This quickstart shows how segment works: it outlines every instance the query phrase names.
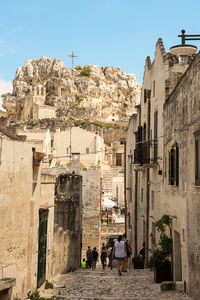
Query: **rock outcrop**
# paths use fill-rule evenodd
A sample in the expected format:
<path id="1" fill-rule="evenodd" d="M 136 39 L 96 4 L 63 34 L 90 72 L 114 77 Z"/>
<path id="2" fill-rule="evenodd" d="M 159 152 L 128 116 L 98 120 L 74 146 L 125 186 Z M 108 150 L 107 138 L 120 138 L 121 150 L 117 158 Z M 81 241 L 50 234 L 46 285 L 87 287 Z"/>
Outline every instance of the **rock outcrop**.
<path id="1" fill-rule="evenodd" d="M 18 68 L 13 84 L 13 93 L 4 96 L 3 105 L 7 112 L 9 119 L 13 121 L 25 121 L 36 120 L 46 118 L 72 118 L 76 120 L 82 120 L 86 119 L 107 122 L 127 121 L 135 109 L 135 105 L 139 103 L 140 91 L 140 86 L 137 85 L 135 74 L 127 74 L 118 68 L 112 67 L 99 67 L 94 65 L 82 66 L 78 66 L 72 69 L 67 69 L 61 60 L 43 57 L 39 59 L 27 61 L 24 66 Z"/>

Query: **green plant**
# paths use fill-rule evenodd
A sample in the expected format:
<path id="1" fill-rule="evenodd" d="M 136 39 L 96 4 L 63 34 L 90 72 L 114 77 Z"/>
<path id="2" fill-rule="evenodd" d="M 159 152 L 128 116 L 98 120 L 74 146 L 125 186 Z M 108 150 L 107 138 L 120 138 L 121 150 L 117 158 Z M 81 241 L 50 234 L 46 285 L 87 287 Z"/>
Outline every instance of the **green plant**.
<path id="1" fill-rule="evenodd" d="M 79 65 L 78 65 L 74 68 L 77 70 L 82 70 L 82 67 Z"/>
<path id="2" fill-rule="evenodd" d="M 20 300 L 22 299 L 17 296 L 16 296 L 12 299 L 15 300 Z"/>
<path id="3" fill-rule="evenodd" d="M 25 299 L 36 300 L 48 300 L 46 299 L 51 300 L 60 300 L 60 297 L 54 296 L 53 296 L 50 298 L 48 298 L 40 297 L 39 291 L 37 290 L 36 289 L 33 293 L 29 292 L 27 298 Z M 17 298 L 16 300 L 18 300 Z"/>
<path id="4" fill-rule="evenodd" d="M 11 93 L 7 93 L 5 94 L 1 94 L 2 99 L 3 98 L 11 95 Z"/>
<path id="5" fill-rule="evenodd" d="M 47 280 L 46 279 L 45 285 L 45 289 L 53 289 L 53 287 L 54 287 L 52 283 Z"/>
<path id="6" fill-rule="evenodd" d="M 80 75 L 83 76 L 90 77 L 90 71 L 91 73 L 90 69 L 86 69 L 88 68 L 81 70 Z"/>
<path id="7" fill-rule="evenodd" d="M 166 226 L 170 227 L 171 223 L 171 217 L 167 215 L 163 215 L 161 219 L 157 221 L 155 225 L 156 225 L 157 230 L 160 234 L 160 241 L 159 239 L 157 246 L 155 243 L 155 249 L 153 250 L 149 260 L 149 266 L 152 270 L 154 266 L 155 267 L 160 265 L 166 262 L 170 262 L 172 257 L 172 251 L 173 242 L 172 238 L 167 236 L 166 231 Z M 156 242 L 154 241 L 152 240 L 152 242 Z"/>
<path id="8" fill-rule="evenodd" d="M 41 298 L 38 290 L 35 290 L 33 293 L 29 292 L 28 295 L 27 299 L 34 300 L 41 300 Z"/>

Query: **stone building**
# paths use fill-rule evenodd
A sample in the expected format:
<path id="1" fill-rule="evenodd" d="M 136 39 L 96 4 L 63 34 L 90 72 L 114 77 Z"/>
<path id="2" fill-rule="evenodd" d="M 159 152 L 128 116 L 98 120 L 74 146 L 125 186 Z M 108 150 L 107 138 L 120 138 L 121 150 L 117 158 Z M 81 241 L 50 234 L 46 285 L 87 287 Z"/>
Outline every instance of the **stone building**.
<path id="1" fill-rule="evenodd" d="M 44 155 L 43 153 L 37 151 L 37 147 L 33 144 L 28 144 L 18 137 L 9 132 L 7 128 L 1 128 L 0 133 L 0 155 L 1 159 L 0 166 L 0 191 L 1 222 L 0 239 L 1 243 L 0 256 L 0 273 L 1 279 L 8 277 L 12 277 L 16 278 L 16 285 L 13 291 L 13 295 L 18 295 L 21 299 L 25 299 L 28 291 L 35 289 L 43 278 L 51 279 L 51 257 L 53 234 L 53 223 L 54 191 L 55 180 L 54 176 L 48 175 L 44 175 L 40 176 L 40 162 Z M 39 264 L 40 254 L 40 246 L 43 238 L 46 254 L 43 258 Z M 38 228 L 41 228 L 42 224 L 45 224 L 43 233 L 38 240 Z M 39 265 L 43 266 L 42 272 L 38 272 Z"/>
<path id="2" fill-rule="evenodd" d="M 166 159 L 166 163 L 164 171 L 163 194 L 164 201 L 163 204 L 163 210 L 173 216 L 174 258 L 175 256 L 174 267 L 174 275 L 176 280 L 183 280 L 189 293 L 195 300 L 199 299 L 200 291 L 200 264 L 199 260 L 200 254 L 200 206 L 199 202 L 200 196 L 200 135 L 200 99 L 199 95 L 200 85 L 200 55 L 199 52 L 188 69 L 181 78 L 172 93 L 165 101 L 163 114 L 164 132 L 164 155 Z"/>
<path id="3" fill-rule="evenodd" d="M 198 116 L 198 105 L 194 107 L 193 102 L 197 104 L 198 95 L 193 91 L 198 91 L 198 55 L 195 59 L 196 46 L 171 47 L 169 54 L 165 50 L 160 38 L 156 45 L 155 57 L 152 64 L 149 57 L 146 59 L 141 99 L 137 114 L 133 115 L 129 121 L 129 125 L 127 133 L 126 174 L 127 178 L 126 187 L 126 196 L 129 209 L 127 219 L 127 231 L 132 242 L 135 254 L 141 249 L 144 241 L 146 250 L 146 263 L 148 259 L 149 250 L 154 248 L 151 237 L 157 242 L 160 237 L 156 231 L 155 222 L 165 214 L 169 215 L 172 219 L 171 235 L 173 239 L 173 280 L 184 282 L 184 288 L 193 295 L 192 288 L 195 284 L 194 276 L 196 276 L 198 267 L 197 257 L 193 249 L 198 249 L 198 237 L 194 234 L 191 240 L 191 234 L 197 230 L 197 222 L 195 227 L 190 220 L 198 219 L 194 198 L 188 195 L 189 190 L 194 192 L 198 198 L 198 189 L 195 185 L 195 166 L 194 157 L 195 149 L 188 151 L 188 141 L 195 143 L 195 134 L 198 130 L 198 117 L 193 120 L 194 124 L 190 131 L 189 118 L 193 118 L 194 110 Z M 192 175 L 186 177 L 187 171 Z M 193 167 L 190 163 L 193 158 Z M 192 271 L 191 264 L 195 265 Z M 186 109 L 186 102 L 189 108 Z M 193 290 L 198 290 L 197 286 Z"/>
<path id="4" fill-rule="evenodd" d="M 74 269 L 80 266 L 81 252 L 82 212 L 82 177 L 73 173 L 52 174 L 45 169 L 41 170 L 42 160 L 45 156 L 40 143 L 33 143 L 25 141 L 25 137 L 20 137 L 14 134 L 11 128 L 5 127 L 0 128 L 0 170 L 1 174 L 0 195 L 1 219 L 0 242 L 1 240 L 0 259 L 0 285 L 5 286 L 5 278 L 14 278 L 9 282 L 10 286 L 9 294 L 4 292 L 0 293 L 0 297 L 6 296 L 10 296 L 12 286 L 16 279 L 16 284 L 13 289 L 13 296 L 19 296 L 22 300 L 26 298 L 28 291 L 32 292 L 43 284 L 46 280 L 50 280 L 59 273 L 66 272 Z"/>

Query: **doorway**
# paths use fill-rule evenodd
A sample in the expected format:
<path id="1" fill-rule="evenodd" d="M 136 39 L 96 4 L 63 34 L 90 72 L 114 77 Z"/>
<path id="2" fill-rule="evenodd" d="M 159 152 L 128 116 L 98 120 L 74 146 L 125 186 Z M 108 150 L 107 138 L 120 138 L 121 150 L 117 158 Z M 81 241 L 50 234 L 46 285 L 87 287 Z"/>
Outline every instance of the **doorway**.
<path id="1" fill-rule="evenodd" d="M 173 259 L 174 265 L 174 280 L 177 281 L 182 281 L 182 264 L 181 253 L 181 249 L 180 234 L 176 231 L 174 231 L 174 255 Z"/>
<path id="2" fill-rule="evenodd" d="M 45 282 L 46 274 L 46 262 L 47 242 L 47 234 L 48 214 L 48 210 L 42 210 L 40 211 L 39 212 L 39 229 L 38 248 L 38 263 L 37 282 L 37 288 L 38 288 Z"/>

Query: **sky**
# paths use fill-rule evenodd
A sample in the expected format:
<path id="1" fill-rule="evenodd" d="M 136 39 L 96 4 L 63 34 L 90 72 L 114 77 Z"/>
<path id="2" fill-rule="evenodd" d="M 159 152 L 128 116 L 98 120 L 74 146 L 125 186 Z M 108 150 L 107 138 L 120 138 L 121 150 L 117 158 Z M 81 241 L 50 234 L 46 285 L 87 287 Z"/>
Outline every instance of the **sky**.
<path id="1" fill-rule="evenodd" d="M 167 52 L 171 46 L 178 45 L 182 41 L 178 37 L 182 29 L 186 29 L 186 34 L 200 34 L 200 0 L 170 0 L 166 1 L 156 0 L 37 0 L 1 0 L 0 35 L 0 94 L 11 91 L 12 84 L 17 68 L 22 65 L 29 59 L 36 59 L 44 56 L 62 59 L 67 67 L 71 67 L 71 59 L 67 56 L 73 52 L 78 56 L 75 60 L 75 65 L 83 65 L 94 64 L 100 66 L 110 66 L 119 67 L 128 73 L 136 73 L 137 83 L 142 84 L 145 59 L 149 55 L 153 61 L 156 41 L 161 37 L 164 43 Z M 200 40 L 193 42 L 200 49 Z"/>

